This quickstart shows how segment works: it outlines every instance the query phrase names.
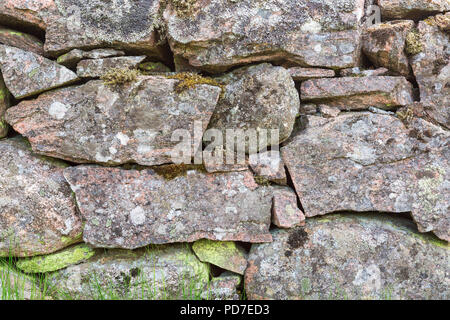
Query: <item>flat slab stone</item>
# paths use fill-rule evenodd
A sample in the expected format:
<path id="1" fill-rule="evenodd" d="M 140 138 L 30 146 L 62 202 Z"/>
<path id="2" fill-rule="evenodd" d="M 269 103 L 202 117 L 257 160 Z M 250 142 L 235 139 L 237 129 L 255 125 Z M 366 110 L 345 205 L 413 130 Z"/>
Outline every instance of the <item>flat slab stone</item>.
<path id="1" fill-rule="evenodd" d="M 24 257 L 51 253 L 68 246 L 81 240 L 82 225 L 73 200 L 70 188 L 63 176 L 65 164 L 57 160 L 38 156 L 32 153 L 23 139 L 13 138 L 0 141 L 0 238 L 0 256 L 13 256 Z"/>
<path id="2" fill-rule="evenodd" d="M 287 185 L 287 178 L 286 174 L 283 160 L 281 158 L 279 151 L 272 150 L 270 151 L 253 154 L 249 155 L 249 162 L 251 170 L 258 176 L 263 177 L 275 183 L 282 185 Z"/>
<path id="3" fill-rule="evenodd" d="M 0 27 L 0 43 L 5 45 L 19 48 L 25 51 L 30 51 L 39 55 L 44 55 L 44 45 L 42 41 L 36 37 L 25 33 L 10 29 Z"/>
<path id="4" fill-rule="evenodd" d="M 386 68 L 369 69 L 365 70 L 358 67 L 356 67 L 352 68 L 344 69 L 340 70 L 340 75 L 343 77 L 358 77 L 377 76 L 385 76 L 389 74 L 389 70 Z"/>
<path id="5" fill-rule="evenodd" d="M 281 149 L 283 158 L 290 174 L 307 217 L 341 211 L 376 212 L 411 212 L 420 232 L 432 232 L 442 239 L 450 241 L 450 215 L 448 211 L 449 203 L 448 197 L 450 176 L 448 169 L 450 150 L 448 145 L 449 133 L 441 128 L 419 118 L 412 119 L 407 128 L 398 118 L 389 115 L 365 113 L 347 113 L 314 126 L 314 119 L 310 120 L 310 126 L 293 138 L 292 142 Z"/>
<path id="6" fill-rule="evenodd" d="M 389 109 L 395 106 L 401 106 L 409 104 L 413 102 L 412 84 L 407 81 L 404 77 L 380 76 L 378 77 L 365 77 L 361 78 L 355 77 L 329 78 L 308 80 L 302 83 L 301 88 L 301 97 L 302 101 L 322 102 L 333 107 L 338 107 L 342 110 L 357 110 L 366 109 L 370 106 L 372 106 L 384 109 Z"/>
<path id="7" fill-rule="evenodd" d="M 354 66 L 359 57 L 359 32 L 358 27 L 364 11 L 364 0 L 342 0 L 336 1 L 326 0 L 318 2 L 290 0 L 283 1 L 269 0 L 260 1 L 248 0 L 235 1 L 221 0 L 214 0 L 206 2 L 189 2 L 189 4 L 169 3 L 164 12 L 170 46 L 175 55 L 188 60 L 190 65 L 212 72 L 221 72 L 235 65 L 263 61 L 288 60 L 306 67 L 346 68 Z"/>
<path id="8" fill-rule="evenodd" d="M 294 191 L 288 188 L 279 188 L 274 192 L 272 212 L 272 221 L 277 227 L 282 228 L 292 228 L 300 225 L 304 225 L 305 217 L 302 211 L 298 208 L 297 201 L 297 197 Z"/>
<path id="9" fill-rule="evenodd" d="M 242 276 L 226 271 L 217 277 L 213 277 L 209 283 L 207 289 L 202 293 L 201 298 L 205 300 L 240 300 L 241 296 L 238 291 L 238 287 L 242 281 Z"/>
<path id="10" fill-rule="evenodd" d="M 123 69 L 135 69 L 140 63 L 146 59 L 146 56 L 129 56 L 125 57 L 116 57 L 100 59 L 89 59 L 80 61 L 77 65 L 77 75 L 81 78 L 96 78 L 100 77 L 104 74 L 109 70 L 114 68 Z"/>
<path id="11" fill-rule="evenodd" d="M 433 14 L 450 10 L 450 4 L 448 0 L 382 0 L 378 0 L 378 5 L 380 6 L 382 15 L 384 18 L 397 19 L 419 19 Z"/>
<path id="12" fill-rule="evenodd" d="M 198 240 L 191 246 L 196 255 L 201 261 L 210 263 L 220 267 L 220 268 L 234 272 L 243 275 L 247 266 L 247 254 L 243 248 L 234 242 L 230 241 L 214 241 L 206 239 Z"/>
<path id="13" fill-rule="evenodd" d="M 69 68 L 75 68 L 80 61 L 84 59 L 100 59 L 118 56 L 124 56 L 126 52 L 119 50 L 104 48 L 96 49 L 89 51 L 85 51 L 78 49 L 74 49 L 65 54 L 62 55 L 57 58 L 57 63 L 65 66 Z"/>
<path id="14" fill-rule="evenodd" d="M 7 87 L 16 99 L 21 99 L 68 84 L 75 82 L 78 78 L 76 74 L 70 70 L 50 60 L 32 52 L 24 51 L 18 48 L 2 45 L 0 45 L 0 68 Z"/>
<path id="15" fill-rule="evenodd" d="M 212 240 L 229 241 L 260 242 L 272 241 L 268 232 L 270 225 L 272 193 L 270 188 L 258 187 L 250 172 L 236 172 L 220 174 L 207 174 L 192 170 L 168 180 L 151 170 L 138 171 L 86 166 L 67 168 L 65 176 L 75 193 L 80 211 L 86 223 L 83 235 L 84 241 L 97 247 L 133 249 L 151 244 L 160 244 L 176 242 L 192 242 L 203 238 Z"/>
<path id="16" fill-rule="evenodd" d="M 47 21 L 53 17 L 56 11 L 56 7 L 55 0 L 2 0 L 0 4 L 0 20 L 2 21 L 2 25 L 11 25 L 17 27 L 26 28 L 37 32 L 46 30 Z"/>
<path id="17" fill-rule="evenodd" d="M 288 71 L 293 79 L 295 80 L 293 81 L 302 81 L 310 79 L 319 78 L 335 77 L 335 71 L 329 69 L 311 68 L 293 67 L 288 69 Z"/>
<path id="18" fill-rule="evenodd" d="M 412 71 L 405 50 L 407 34 L 414 28 L 415 24 L 413 20 L 396 20 L 373 25 L 366 29 L 362 38 L 362 49 L 364 53 L 376 67 L 384 67 L 392 71 L 396 74 L 405 76 L 406 77 L 412 74 Z"/>
<path id="19" fill-rule="evenodd" d="M 249 255 L 249 266 L 246 271 L 245 282 L 246 293 L 249 300 L 260 299 L 295 300 L 321 300 L 326 299 L 341 300 L 397 300 L 448 299 L 450 294 L 448 274 L 449 270 L 449 248 L 447 244 L 430 235 L 421 235 L 416 232 L 413 223 L 406 219 L 380 216 L 376 215 L 347 213 L 320 218 L 307 219 L 306 226 L 287 230 L 274 230 L 272 234 L 274 239 L 272 243 L 253 245 Z"/>
<path id="20" fill-rule="evenodd" d="M 177 245 L 154 246 L 137 250 L 108 250 L 95 256 L 83 263 L 55 272 L 48 276 L 48 292 L 54 299 L 66 299 L 71 298 L 77 300 L 118 299 L 133 300 L 149 300 L 198 299 L 209 282 L 209 266 L 199 261 L 187 244 L 175 244 Z"/>
<path id="21" fill-rule="evenodd" d="M 136 52 L 158 58 L 163 58 L 163 56 L 157 31 L 159 20 L 160 0 L 119 0 L 114 2 L 98 0 L 81 1 L 75 0 L 54 0 L 57 8 L 54 19 L 47 24 L 45 48 L 46 52 L 56 57 L 73 49 L 79 49 L 86 50 L 105 47 Z M 74 10 L 66 10 L 70 7 Z"/>
<path id="22" fill-rule="evenodd" d="M 29 139 L 35 152 L 80 163 L 93 162 L 114 165 L 132 162 L 144 165 L 155 165 L 173 162 L 172 153 L 180 142 L 179 140 L 172 141 L 172 133 L 178 129 L 184 129 L 194 138 L 195 123 L 199 123 L 200 138 L 205 129 L 214 110 L 221 91 L 220 87 L 202 84 L 178 93 L 175 88 L 179 81 L 161 76 L 140 76 L 135 81 L 115 86 L 107 86 L 100 80 L 91 81 L 79 86 L 70 87 L 46 93 L 31 101 L 25 101 L 7 110 L 7 120 L 15 129 Z M 196 150 L 200 141 L 192 142 L 192 148 Z"/>

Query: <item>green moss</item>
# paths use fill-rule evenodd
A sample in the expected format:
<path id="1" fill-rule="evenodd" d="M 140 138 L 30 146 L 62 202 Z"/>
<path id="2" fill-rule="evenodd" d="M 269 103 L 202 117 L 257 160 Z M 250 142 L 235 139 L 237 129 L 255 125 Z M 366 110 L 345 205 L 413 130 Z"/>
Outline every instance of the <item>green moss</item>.
<path id="1" fill-rule="evenodd" d="M 271 185 L 270 180 L 269 180 L 266 178 L 262 176 L 255 176 L 254 179 L 257 184 L 264 186 L 269 186 Z"/>
<path id="2" fill-rule="evenodd" d="M 423 48 L 421 36 L 417 29 L 413 29 L 407 34 L 406 41 L 406 46 L 405 50 L 408 55 L 415 55 L 423 51 Z"/>
<path id="3" fill-rule="evenodd" d="M 150 73 L 161 72 L 171 72 L 171 70 L 166 66 L 160 62 L 144 62 L 146 63 L 142 63 L 139 65 L 139 69 L 145 74 L 146 72 Z"/>
<path id="4" fill-rule="evenodd" d="M 85 244 L 80 244 L 74 246 L 55 253 L 43 256 L 39 256 L 23 259 L 18 260 L 16 264 L 18 268 L 25 272 L 30 273 L 42 273 L 56 271 L 68 267 L 68 266 L 82 262 L 90 258 L 95 254 L 95 250 L 89 247 Z"/>
<path id="5" fill-rule="evenodd" d="M 136 69 L 120 68 L 114 68 L 109 70 L 104 74 L 100 77 L 106 85 L 113 85 L 122 84 L 135 81 L 139 75 L 141 75 L 140 71 Z"/>
<path id="6" fill-rule="evenodd" d="M 225 86 L 214 79 L 208 77 L 204 77 L 194 73 L 185 72 L 172 75 L 168 76 L 166 78 L 179 80 L 179 81 L 176 87 L 176 92 L 181 92 L 187 89 L 195 88 L 195 86 L 203 84 L 221 87 L 222 90 L 221 97 L 222 98 L 224 91 Z"/>

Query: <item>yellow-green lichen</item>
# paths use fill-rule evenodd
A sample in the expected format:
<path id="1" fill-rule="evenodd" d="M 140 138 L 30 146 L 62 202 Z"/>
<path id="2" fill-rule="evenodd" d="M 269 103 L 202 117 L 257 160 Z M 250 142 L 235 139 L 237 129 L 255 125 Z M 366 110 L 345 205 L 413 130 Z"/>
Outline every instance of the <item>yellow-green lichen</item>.
<path id="1" fill-rule="evenodd" d="M 74 264 L 77 264 L 86 260 L 93 256 L 96 251 L 85 244 L 80 244 L 74 246 L 55 253 L 43 256 L 37 256 L 29 258 L 23 259 L 18 260 L 16 264 L 18 268 L 27 273 L 42 273 L 56 271 L 67 267 Z"/>
<path id="2" fill-rule="evenodd" d="M 168 77 L 166 78 L 179 80 L 176 86 L 176 91 L 179 93 L 187 89 L 191 89 L 198 85 L 204 84 L 208 85 L 217 86 L 222 89 L 221 98 L 223 94 L 225 86 L 216 80 L 212 78 L 202 76 L 198 74 L 188 72 L 178 73 L 178 74 L 166 76 Z"/>
<path id="3" fill-rule="evenodd" d="M 122 84 L 135 81 L 139 75 L 141 75 L 140 71 L 136 69 L 120 68 L 112 68 L 100 77 L 106 85 L 113 85 Z"/>
<path id="4" fill-rule="evenodd" d="M 262 176 L 255 176 L 254 179 L 256 183 L 262 186 L 270 186 L 270 180 L 269 180 L 266 178 Z"/>
<path id="5" fill-rule="evenodd" d="M 408 55 L 415 55 L 423 51 L 422 39 L 420 34 L 417 29 L 413 29 L 407 34 L 406 41 L 406 46 L 405 50 Z"/>
<path id="6" fill-rule="evenodd" d="M 184 17 L 184 16 L 188 16 L 194 13 L 195 9 L 195 5 L 197 1 L 198 0 L 171 0 L 172 8 L 176 11 L 178 15 Z"/>

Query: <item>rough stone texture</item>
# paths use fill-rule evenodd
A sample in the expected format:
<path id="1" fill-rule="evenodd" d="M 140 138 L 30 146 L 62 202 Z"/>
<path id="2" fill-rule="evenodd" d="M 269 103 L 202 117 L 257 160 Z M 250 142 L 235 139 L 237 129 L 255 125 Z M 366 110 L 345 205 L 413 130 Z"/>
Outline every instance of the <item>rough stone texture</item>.
<path id="1" fill-rule="evenodd" d="M 377 24 L 366 29 L 362 38 L 362 48 L 364 53 L 376 67 L 384 67 L 399 75 L 408 76 L 412 73 L 405 50 L 406 40 L 407 35 L 415 26 L 414 21 L 410 20 L 397 20 L 378 24 Z"/>
<path id="2" fill-rule="evenodd" d="M 86 166 L 66 168 L 65 175 L 76 195 L 78 205 L 86 223 L 83 235 L 84 241 L 98 247 L 133 249 L 150 244 L 159 244 L 175 242 L 192 242 L 203 238 L 212 240 L 229 241 L 260 242 L 271 241 L 269 230 L 272 195 L 270 188 L 258 187 L 250 172 L 237 172 L 222 174 L 205 174 L 195 170 L 188 170 L 185 174 L 168 180 L 151 170 L 138 171 Z"/>
<path id="3" fill-rule="evenodd" d="M 326 103 L 327 105 L 337 107 L 342 110 L 356 110 L 367 109 L 369 105 L 385 109 L 389 109 L 395 106 L 400 106 L 409 104 L 413 102 L 412 91 L 412 85 L 403 77 L 380 76 L 378 77 L 349 77 L 325 79 L 314 79 L 303 82 L 301 86 L 301 99 L 315 102 L 317 101 Z"/>
<path id="4" fill-rule="evenodd" d="M 109 70 L 114 68 L 121 69 L 133 69 L 137 68 L 138 64 L 145 60 L 146 56 L 129 56 L 125 57 L 118 57 L 99 59 L 92 59 L 84 60 L 80 61 L 77 65 L 77 75 L 81 78 L 94 78 L 99 77 L 106 73 Z"/>
<path id="5" fill-rule="evenodd" d="M 272 215 L 272 221 L 277 227 L 284 228 L 292 228 L 304 224 L 305 217 L 302 211 L 298 208 L 297 203 L 297 197 L 295 193 L 291 189 L 287 188 L 280 188 L 274 192 L 273 200 Z"/>
<path id="6" fill-rule="evenodd" d="M 98 287 L 102 288 L 103 299 L 194 299 L 199 296 L 208 283 L 209 277 L 209 266 L 198 260 L 186 244 L 176 244 L 178 245 L 155 246 L 134 251 L 126 250 L 109 250 L 92 258 L 86 262 L 66 268 L 52 274 L 49 280 L 49 292 L 55 299 L 97 299 L 101 298 Z"/>
<path id="7" fill-rule="evenodd" d="M 300 115 L 312 115 L 316 114 L 318 110 L 317 109 L 317 105 L 309 103 L 305 104 L 301 104 L 300 111 Z"/>
<path id="8" fill-rule="evenodd" d="M 450 217 L 448 213 L 449 201 L 449 182 L 448 159 L 450 159 L 449 138 L 448 132 L 419 118 L 411 119 L 407 128 L 398 118 L 388 115 L 365 113 L 349 113 L 316 125 L 310 120 L 310 126 L 295 137 L 281 152 L 307 217 L 339 211 L 411 212 L 420 232 L 433 232 L 441 239 L 450 241 Z"/>
<path id="9" fill-rule="evenodd" d="M 274 243 L 253 245 L 249 257 L 249 265 L 245 277 L 246 292 L 249 299 L 394 299 L 439 299 L 447 300 L 450 294 L 449 269 L 449 246 L 429 235 L 416 234 L 412 223 L 406 219 L 355 214 L 333 215 L 326 218 L 307 219 L 306 226 L 288 230 L 277 230 L 273 232 Z"/>
<path id="10" fill-rule="evenodd" d="M 202 292 L 201 298 L 205 300 L 240 300 L 240 296 L 236 288 L 241 284 L 242 280 L 240 276 L 236 274 L 226 271 L 219 276 L 212 278 L 208 285 L 208 287 L 203 294 Z"/>
<path id="11" fill-rule="evenodd" d="M 68 52 L 72 49 L 91 49 L 103 47 L 108 47 L 138 52 L 149 56 L 162 57 L 157 30 L 160 26 L 158 15 L 160 0 L 118 0 L 113 2 L 98 0 L 54 0 L 58 10 L 57 17 L 47 26 L 45 47 L 45 51 L 55 56 Z"/>
<path id="12" fill-rule="evenodd" d="M 302 81 L 310 79 L 319 78 L 335 77 L 335 71 L 329 69 L 309 68 L 293 67 L 288 69 L 288 71 L 293 79 L 295 80 L 293 81 Z"/>
<path id="13" fill-rule="evenodd" d="M 139 65 L 139 69 L 145 72 L 152 73 L 160 73 L 171 72 L 171 69 L 169 68 L 165 65 L 160 62 L 144 62 L 146 63 L 142 63 Z"/>
<path id="14" fill-rule="evenodd" d="M 436 22 L 436 18 L 432 17 L 424 21 L 419 22 L 418 29 L 420 36 L 422 51 L 411 58 L 411 64 L 418 84 L 420 89 L 420 102 L 432 109 L 432 117 L 441 124 L 449 127 L 450 107 L 450 38 L 449 33 L 442 32 Z M 450 28 L 450 18 L 447 23 Z"/>
<path id="15" fill-rule="evenodd" d="M 383 76 L 388 75 L 389 71 L 388 69 L 384 68 L 371 69 L 367 70 L 362 70 L 358 67 L 356 67 L 352 68 L 344 69 L 340 70 L 340 75 L 343 77 L 356 77 L 377 76 Z"/>
<path id="16" fill-rule="evenodd" d="M 409 114 L 418 117 L 422 118 L 437 125 L 440 125 L 450 130 L 450 114 L 449 107 L 442 105 L 431 104 L 427 104 L 416 102 L 403 108 L 398 111 L 403 112 L 407 115 Z"/>
<path id="17" fill-rule="evenodd" d="M 2 25 L 10 25 L 30 29 L 34 31 L 45 30 L 47 24 L 46 22 L 55 15 L 56 9 L 55 0 L 2 0 L 0 3 L 0 21 L 2 21 Z"/>
<path id="18" fill-rule="evenodd" d="M 179 80 L 170 79 L 160 76 L 142 76 L 133 82 L 115 86 L 107 86 L 100 80 L 94 80 L 80 86 L 66 88 L 46 93 L 31 101 L 25 101 L 7 111 L 7 120 L 17 131 L 29 138 L 35 152 L 80 163 L 95 162 L 114 165 L 132 162 L 144 165 L 154 165 L 172 162 L 172 151 L 180 142 L 171 140 L 174 130 L 187 129 L 193 137 L 195 122 L 201 121 L 199 128 L 205 130 L 221 91 L 219 87 L 208 85 L 199 85 L 178 94 L 175 88 Z M 199 142 L 191 144 L 194 149 L 198 148 Z"/>
<path id="19" fill-rule="evenodd" d="M 214 241 L 206 239 L 198 240 L 191 246 L 194 252 L 200 261 L 207 262 L 217 266 L 223 269 L 228 270 L 243 275 L 247 266 L 247 254 L 243 248 L 234 242 L 230 241 Z"/>
<path id="20" fill-rule="evenodd" d="M 70 189 L 63 176 L 63 169 L 65 165 L 61 162 L 34 155 L 22 139 L 15 138 L 0 140 L 0 256 L 6 256 L 10 253 L 14 256 L 24 257 L 54 252 L 80 240 L 82 228 L 80 218 L 77 213 Z"/>
<path id="21" fill-rule="evenodd" d="M 281 67 L 275 67 L 267 63 L 238 69 L 216 80 L 225 84 L 223 97 L 219 101 L 208 127 L 221 130 L 226 142 L 226 129 L 267 129 L 270 135 L 270 129 L 279 129 L 279 139 L 276 144 L 287 139 L 291 134 L 300 105 L 298 93 L 288 71 Z M 268 136 L 257 133 L 259 151 L 271 143 L 270 137 L 266 144 L 259 142 Z M 239 150 L 239 145 L 235 148 Z"/>
<path id="22" fill-rule="evenodd" d="M 8 125 L 5 120 L 5 116 L 6 110 L 10 105 L 10 96 L 9 92 L 6 87 L 2 76 L 0 72 L 0 138 L 2 138 L 6 136 L 8 132 Z"/>
<path id="23" fill-rule="evenodd" d="M 36 37 L 31 35 L 14 30 L 0 27 L 0 43 L 5 45 L 19 48 L 26 51 L 30 51 L 35 53 L 39 55 L 44 55 L 43 42 Z"/>
<path id="24" fill-rule="evenodd" d="M 89 51 L 85 51 L 78 49 L 74 49 L 67 53 L 62 55 L 57 58 L 57 63 L 65 66 L 69 68 L 75 68 L 78 63 L 83 59 L 101 59 L 118 56 L 124 56 L 126 53 L 120 50 L 110 49 L 101 48 L 103 49 L 96 49 Z"/>
<path id="25" fill-rule="evenodd" d="M 43 273 L 55 271 L 86 261 L 95 254 L 95 250 L 84 244 L 79 244 L 48 255 L 21 259 L 17 261 L 16 266 L 21 270 L 27 273 Z"/>
<path id="26" fill-rule="evenodd" d="M 31 277 L 17 271 L 11 267 L 7 265 L 0 261 L 0 300 L 41 300 L 46 298 L 43 294 L 34 278 Z"/>
<path id="27" fill-rule="evenodd" d="M 31 52 L 25 51 L 18 48 L 2 45 L 0 45 L 0 66 L 6 86 L 16 99 L 20 99 L 37 94 L 55 88 L 72 83 L 78 79 L 75 73 L 68 69 L 48 59 Z"/>
<path id="28" fill-rule="evenodd" d="M 450 10 L 450 2 L 447 0 L 378 0 L 378 4 L 381 8 L 382 17 L 385 19 L 387 18 L 402 19 L 419 19 L 436 13 Z"/>
<path id="29" fill-rule="evenodd" d="M 252 0 L 231 1 L 227 0 L 214 0 L 206 2 L 202 1 L 190 2 L 190 8 L 186 9 L 169 4 L 164 12 L 164 18 L 167 24 L 169 42 L 175 55 L 188 60 L 190 65 L 212 72 L 220 72 L 238 64 L 272 60 L 288 60 L 307 67 L 347 68 L 355 65 L 359 57 L 359 31 L 357 27 L 363 15 L 364 7 L 364 0 L 324 0 L 319 2 L 290 0 L 281 1 L 273 0 L 256 1 Z"/>
<path id="30" fill-rule="evenodd" d="M 283 160 L 281 158 L 279 151 L 271 150 L 272 151 L 263 152 L 255 154 L 249 155 L 249 162 L 251 170 L 258 176 L 263 177 L 275 183 L 283 185 L 287 185 L 287 179 Z"/>
<path id="31" fill-rule="evenodd" d="M 331 107 L 327 105 L 322 104 L 320 105 L 319 106 L 319 111 L 322 116 L 328 118 L 333 118 L 339 115 L 340 111 L 340 109 L 336 107 Z"/>

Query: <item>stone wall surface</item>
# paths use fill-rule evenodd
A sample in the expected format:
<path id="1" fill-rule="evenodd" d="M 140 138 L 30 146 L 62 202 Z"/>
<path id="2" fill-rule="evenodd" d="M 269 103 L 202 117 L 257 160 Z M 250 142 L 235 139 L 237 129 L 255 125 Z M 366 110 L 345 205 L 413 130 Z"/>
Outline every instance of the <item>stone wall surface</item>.
<path id="1" fill-rule="evenodd" d="M 188 300 L 289 299 L 450 299 L 450 170 L 450 2 L 446 0 L 100 0 L 0 0 L 0 300 L 7 299 L 184 299 Z"/>

